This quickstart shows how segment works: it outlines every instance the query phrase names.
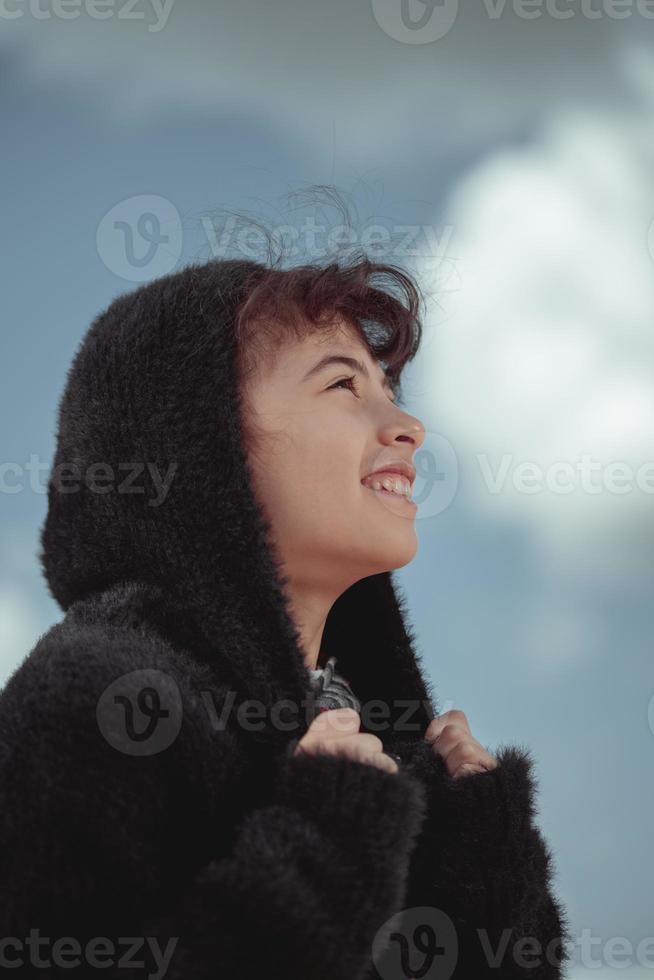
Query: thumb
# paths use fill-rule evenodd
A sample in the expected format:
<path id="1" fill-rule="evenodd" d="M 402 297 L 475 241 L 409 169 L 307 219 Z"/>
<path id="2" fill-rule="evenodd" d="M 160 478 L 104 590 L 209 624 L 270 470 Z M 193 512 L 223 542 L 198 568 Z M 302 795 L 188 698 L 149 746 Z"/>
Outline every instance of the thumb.
<path id="1" fill-rule="evenodd" d="M 360 715 L 352 708 L 335 708 L 323 711 L 318 714 L 310 726 L 312 733 L 349 735 L 359 732 L 361 723 Z"/>

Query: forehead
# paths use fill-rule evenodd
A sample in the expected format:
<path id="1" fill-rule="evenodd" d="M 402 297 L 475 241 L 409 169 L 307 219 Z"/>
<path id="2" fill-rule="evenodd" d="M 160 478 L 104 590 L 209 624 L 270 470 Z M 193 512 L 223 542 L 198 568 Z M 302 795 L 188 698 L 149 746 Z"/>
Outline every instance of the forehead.
<path id="1" fill-rule="evenodd" d="M 323 328 L 309 334 L 298 341 L 294 341 L 282 349 L 276 366 L 286 374 L 292 374 L 299 381 L 305 377 L 307 372 L 316 367 L 330 356 L 345 356 L 360 362 L 371 377 L 385 381 L 385 373 L 380 363 L 372 355 L 353 327 L 346 321 L 338 321 L 333 328 Z M 348 365 L 334 362 L 331 366 L 335 371 L 339 368 L 347 369 Z"/>

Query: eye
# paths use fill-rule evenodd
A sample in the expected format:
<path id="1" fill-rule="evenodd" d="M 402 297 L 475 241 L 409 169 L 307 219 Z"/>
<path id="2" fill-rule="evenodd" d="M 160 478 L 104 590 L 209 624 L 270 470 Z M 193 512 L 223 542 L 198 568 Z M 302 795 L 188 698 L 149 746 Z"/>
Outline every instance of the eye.
<path id="1" fill-rule="evenodd" d="M 328 391 L 329 390 L 337 388 L 342 385 L 346 385 L 346 387 L 354 393 L 356 397 L 359 397 L 358 392 L 358 387 L 356 381 L 356 377 L 357 376 L 353 375 L 348 377 L 341 379 L 329 387 Z"/>
<path id="2" fill-rule="evenodd" d="M 355 394 L 355 397 L 361 397 L 358 393 L 359 389 L 356 380 L 356 374 L 342 379 L 336 382 L 327 389 L 328 390 L 334 389 L 344 385 Z M 393 395 L 388 397 L 392 404 L 399 404 L 398 400 L 393 393 Z"/>

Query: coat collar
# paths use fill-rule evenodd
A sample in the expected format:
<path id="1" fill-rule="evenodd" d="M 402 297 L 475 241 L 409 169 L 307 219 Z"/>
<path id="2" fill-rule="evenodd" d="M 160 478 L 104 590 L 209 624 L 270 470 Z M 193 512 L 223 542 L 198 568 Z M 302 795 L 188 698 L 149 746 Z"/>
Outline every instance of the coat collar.
<path id="1" fill-rule="evenodd" d="M 178 628 L 192 639 L 192 651 L 199 658 L 219 665 L 241 696 L 271 706 L 289 702 L 300 711 L 299 735 L 311 721 L 300 709 L 311 688 L 298 633 L 289 614 L 283 576 L 268 542 L 268 527 L 254 496 L 241 433 L 233 319 L 247 277 L 262 269 L 253 262 L 217 261 L 186 268 L 119 297 L 92 323 L 74 359 L 60 405 L 56 452 L 48 487 L 48 512 L 41 534 L 41 562 L 51 593 L 65 611 L 73 603 L 120 583 L 135 583 L 161 620 L 163 607 L 168 631 Z M 384 725 L 364 727 L 383 739 L 405 719 L 414 727 L 406 736 L 419 739 L 434 714 L 431 695 L 406 622 L 406 611 L 390 571 L 355 582 L 333 605 L 324 630 L 323 649 L 334 656 L 362 703 L 381 703 L 370 715 Z M 267 719 L 264 734 L 281 739 L 289 734 Z M 61 465 L 77 466 L 66 485 Z M 104 463 L 104 480 L 90 466 Z M 76 492 L 61 490 L 76 484 Z"/>

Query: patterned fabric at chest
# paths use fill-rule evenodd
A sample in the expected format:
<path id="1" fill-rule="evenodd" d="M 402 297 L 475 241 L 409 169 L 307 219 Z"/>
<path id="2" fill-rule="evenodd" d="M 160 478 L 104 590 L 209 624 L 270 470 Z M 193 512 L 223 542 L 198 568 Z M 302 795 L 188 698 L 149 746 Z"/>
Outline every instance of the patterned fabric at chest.
<path id="1" fill-rule="evenodd" d="M 316 693 L 316 705 L 320 711 L 349 707 L 354 708 L 357 712 L 361 712 L 361 703 L 354 693 L 348 682 L 336 669 L 337 658 L 333 656 L 328 659 L 326 667 L 310 670 L 312 688 Z"/>

